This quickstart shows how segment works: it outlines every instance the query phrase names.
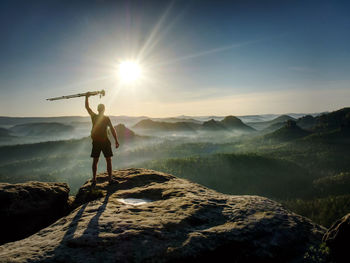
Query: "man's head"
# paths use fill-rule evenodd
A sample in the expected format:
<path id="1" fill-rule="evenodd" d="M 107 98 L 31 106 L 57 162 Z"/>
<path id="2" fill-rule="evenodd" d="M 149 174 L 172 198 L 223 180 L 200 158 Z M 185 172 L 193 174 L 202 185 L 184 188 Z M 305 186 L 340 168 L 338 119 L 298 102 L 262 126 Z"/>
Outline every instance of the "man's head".
<path id="1" fill-rule="evenodd" d="M 99 104 L 97 108 L 99 114 L 104 114 L 105 108 L 104 104 Z"/>

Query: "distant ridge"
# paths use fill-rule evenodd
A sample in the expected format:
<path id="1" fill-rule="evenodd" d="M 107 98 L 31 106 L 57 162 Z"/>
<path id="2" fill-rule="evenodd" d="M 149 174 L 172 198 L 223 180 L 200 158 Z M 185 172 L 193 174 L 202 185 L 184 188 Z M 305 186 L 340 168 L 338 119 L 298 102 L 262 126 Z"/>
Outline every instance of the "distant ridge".
<path id="1" fill-rule="evenodd" d="M 31 123 L 15 125 L 9 129 L 14 135 L 27 136 L 33 136 L 60 135 L 60 134 L 72 132 L 75 128 L 72 126 L 60 123 L 52 122 L 48 122 L 50 123 Z"/>
<path id="2" fill-rule="evenodd" d="M 138 129 L 150 130 L 161 131 L 195 131 L 199 130 L 210 131 L 226 131 L 237 130 L 241 131 L 250 132 L 254 131 L 254 129 L 245 124 L 238 118 L 234 116 L 226 116 L 223 120 L 219 121 L 213 119 L 206 121 L 201 124 L 189 122 L 173 122 L 175 123 L 152 121 L 154 120 L 148 119 L 139 121 L 133 128 Z"/>
<path id="3" fill-rule="evenodd" d="M 316 117 L 316 123 L 314 127 L 313 128 L 314 131 L 330 131 L 335 129 L 349 127 L 350 125 L 350 107 L 346 107 L 336 111 L 334 111 L 330 113 L 324 114 L 319 115 L 321 116 Z"/>
<path id="4" fill-rule="evenodd" d="M 269 121 L 259 122 L 248 122 L 247 125 L 248 125 L 254 128 L 254 129 L 261 130 L 268 128 L 268 127 L 273 125 L 277 123 L 284 123 L 289 120 L 293 120 L 295 121 L 296 119 L 288 115 L 282 115 L 274 119 Z"/>
<path id="5" fill-rule="evenodd" d="M 317 118 L 312 116 L 313 115 L 307 115 L 302 117 L 297 120 L 297 125 L 304 129 L 308 130 L 313 128 L 316 124 L 317 122 Z"/>
<path id="6" fill-rule="evenodd" d="M 201 124 L 202 122 L 192 118 L 181 118 L 175 117 L 172 117 L 168 118 L 148 118 L 154 121 L 163 122 L 168 122 L 172 123 L 181 122 L 185 122 L 192 123 Z"/>
<path id="7" fill-rule="evenodd" d="M 305 130 L 299 127 L 296 123 L 296 121 L 290 120 L 288 120 L 285 125 L 281 128 L 271 133 L 267 134 L 262 138 L 266 139 L 270 139 L 280 141 L 288 141 L 298 139 L 307 136 L 311 134 L 311 132 Z"/>
<path id="8" fill-rule="evenodd" d="M 164 122 L 154 121 L 150 119 L 145 119 L 147 120 L 142 120 L 133 126 L 133 128 L 138 129 L 148 130 L 169 131 L 192 131 L 197 128 L 200 127 L 200 124 L 193 123 L 189 122 L 173 122 L 175 123 L 169 122 Z"/>
<path id="9" fill-rule="evenodd" d="M 11 132 L 7 129 L 4 128 L 0 128 L 0 137 L 6 137 L 11 136 Z"/>
<path id="10" fill-rule="evenodd" d="M 230 115 L 231 116 L 226 116 L 221 122 L 222 125 L 229 129 L 235 129 L 247 131 L 255 131 L 255 129 L 245 124 L 238 118 L 234 116 Z"/>
<path id="11" fill-rule="evenodd" d="M 114 127 L 115 128 L 117 133 L 118 139 L 124 141 L 124 140 L 128 140 L 133 139 L 136 135 L 133 131 L 129 129 L 123 124 L 119 124 Z"/>
<path id="12" fill-rule="evenodd" d="M 217 121 L 213 119 L 211 119 L 211 120 L 203 122 L 202 127 L 203 129 L 210 130 L 221 130 L 225 129 L 224 125 L 219 121 Z"/>
<path id="13" fill-rule="evenodd" d="M 120 143 L 121 141 L 121 146 L 129 144 L 129 143 L 138 142 L 143 141 L 141 140 L 149 139 L 149 137 L 147 136 L 142 136 L 137 134 L 132 130 L 128 128 L 123 124 L 119 124 L 113 127 L 116 129 L 117 136 Z M 115 140 L 111 138 L 111 142 Z"/>

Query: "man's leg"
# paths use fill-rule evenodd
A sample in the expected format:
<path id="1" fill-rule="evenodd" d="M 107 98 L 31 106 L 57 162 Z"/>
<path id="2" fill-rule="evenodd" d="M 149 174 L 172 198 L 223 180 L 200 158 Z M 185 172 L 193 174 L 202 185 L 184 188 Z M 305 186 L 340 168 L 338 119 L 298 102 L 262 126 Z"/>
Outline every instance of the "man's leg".
<path id="1" fill-rule="evenodd" d="M 109 180 L 113 179 L 112 178 L 112 164 L 111 157 L 106 157 L 107 169 Z"/>
<path id="2" fill-rule="evenodd" d="M 93 160 L 92 167 L 93 177 L 93 181 L 96 181 L 97 167 L 97 166 L 99 159 L 98 157 L 94 157 Z"/>

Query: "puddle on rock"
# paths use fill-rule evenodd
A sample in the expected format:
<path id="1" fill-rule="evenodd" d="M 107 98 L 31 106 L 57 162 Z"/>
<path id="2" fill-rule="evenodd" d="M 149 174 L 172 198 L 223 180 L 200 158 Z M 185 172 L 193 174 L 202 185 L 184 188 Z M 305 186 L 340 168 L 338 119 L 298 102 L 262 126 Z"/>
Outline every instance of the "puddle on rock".
<path id="1" fill-rule="evenodd" d="M 125 204 L 132 205 L 140 205 L 151 202 L 153 201 L 149 199 L 131 198 L 119 198 L 121 199 L 116 199 L 119 201 Z"/>

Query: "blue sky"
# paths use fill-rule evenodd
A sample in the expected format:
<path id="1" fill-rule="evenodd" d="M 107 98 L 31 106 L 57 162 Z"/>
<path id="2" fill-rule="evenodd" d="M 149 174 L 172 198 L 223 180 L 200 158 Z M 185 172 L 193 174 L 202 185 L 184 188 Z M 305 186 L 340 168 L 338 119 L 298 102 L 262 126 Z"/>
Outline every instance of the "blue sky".
<path id="1" fill-rule="evenodd" d="M 106 89 L 107 95 L 104 99 L 91 98 L 91 103 L 94 108 L 99 102 L 106 103 L 108 115 L 146 115 L 154 117 L 184 115 L 237 115 L 266 113 L 317 112 L 337 109 L 348 105 L 350 90 L 349 70 L 350 66 L 350 5 L 345 1 L 216 1 L 101 1 L 14 1 L 1 1 L 0 26 L 2 40 L 0 44 L 1 67 L 0 76 L 1 95 L 0 102 L 0 116 L 41 116 L 86 115 L 82 99 L 48 102 L 44 98 L 95 90 Z M 118 62 L 130 59 L 138 60 L 144 71 L 144 79 L 131 86 L 122 85 L 118 80 L 117 69 Z"/>

